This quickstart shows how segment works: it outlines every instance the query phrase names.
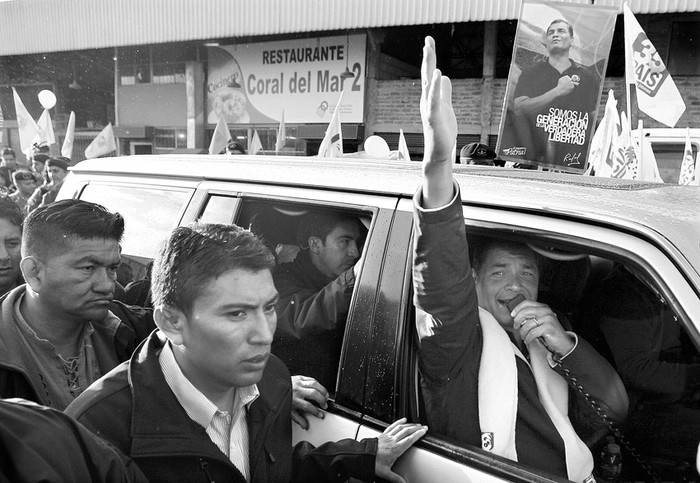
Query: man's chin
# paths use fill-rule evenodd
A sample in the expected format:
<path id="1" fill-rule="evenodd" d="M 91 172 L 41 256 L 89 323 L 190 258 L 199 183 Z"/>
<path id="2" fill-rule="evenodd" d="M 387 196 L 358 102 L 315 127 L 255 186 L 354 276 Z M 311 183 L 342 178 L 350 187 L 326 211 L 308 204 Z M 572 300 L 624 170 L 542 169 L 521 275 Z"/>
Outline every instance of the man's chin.
<path id="1" fill-rule="evenodd" d="M 108 306 L 103 307 L 91 307 L 82 311 L 80 315 L 83 320 L 87 321 L 100 321 L 104 320 L 107 316 L 109 312 Z"/>

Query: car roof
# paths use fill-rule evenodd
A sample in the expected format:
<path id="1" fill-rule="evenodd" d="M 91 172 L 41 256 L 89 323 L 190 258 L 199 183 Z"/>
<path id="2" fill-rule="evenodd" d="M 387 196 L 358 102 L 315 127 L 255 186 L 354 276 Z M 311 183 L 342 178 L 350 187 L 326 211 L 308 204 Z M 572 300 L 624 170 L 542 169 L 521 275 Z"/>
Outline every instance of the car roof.
<path id="1" fill-rule="evenodd" d="M 613 225 L 667 240 L 684 254 L 695 268 L 697 274 L 700 268 L 700 187 L 658 183 L 650 183 L 534 170 L 465 165 L 454 165 L 454 176 L 460 186 L 463 201 L 470 204 L 531 211 L 545 211 L 551 216 L 568 217 Z M 97 173 L 195 180 L 235 181 L 276 185 L 323 188 L 340 191 L 403 196 L 412 196 L 421 181 L 421 163 L 415 162 L 348 158 L 325 158 L 263 155 L 251 156 L 205 155 L 184 154 L 180 155 L 143 155 L 93 159 L 80 162 L 71 169 L 77 174 Z"/>

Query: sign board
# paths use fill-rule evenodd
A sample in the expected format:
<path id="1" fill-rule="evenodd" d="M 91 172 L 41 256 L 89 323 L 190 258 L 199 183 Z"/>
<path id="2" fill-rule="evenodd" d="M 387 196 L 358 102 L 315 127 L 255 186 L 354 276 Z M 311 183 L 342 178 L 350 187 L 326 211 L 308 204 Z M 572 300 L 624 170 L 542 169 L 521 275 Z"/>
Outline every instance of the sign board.
<path id="1" fill-rule="evenodd" d="M 227 124 L 278 123 L 284 110 L 285 123 L 328 123 L 341 92 L 344 91 L 341 108 L 341 122 L 363 123 L 366 63 L 366 34 L 357 35 L 294 39 L 281 41 L 213 47 L 208 49 L 208 78 L 206 86 L 207 123 L 216 124 L 219 115 L 224 115 Z"/>
<path id="2" fill-rule="evenodd" d="M 588 151 L 595 125 L 618 8 L 594 5 L 524 0 L 518 24 L 502 114 L 497 151 L 500 158 L 508 161 L 581 174 L 586 168 Z"/>

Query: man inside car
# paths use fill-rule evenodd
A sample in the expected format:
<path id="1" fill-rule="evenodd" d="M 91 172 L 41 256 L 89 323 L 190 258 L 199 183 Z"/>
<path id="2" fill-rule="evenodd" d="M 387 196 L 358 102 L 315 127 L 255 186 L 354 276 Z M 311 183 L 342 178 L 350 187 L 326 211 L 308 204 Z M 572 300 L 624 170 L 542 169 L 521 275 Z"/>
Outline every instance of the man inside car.
<path id="1" fill-rule="evenodd" d="M 344 328 L 355 283 L 357 266 L 361 250 L 359 246 L 361 232 L 358 217 L 329 212 L 323 213 L 309 214 L 300 224 L 298 235 L 302 249 L 293 261 L 279 265 L 274 272 L 275 284 L 280 295 L 277 307 L 279 320 L 273 352 L 287 364 L 292 374 L 303 374 L 315 377 L 324 387 L 334 387 Z"/>
<path id="2" fill-rule="evenodd" d="M 415 229 L 413 278 L 417 311 L 416 325 L 420 343 L 419 365 L 428 425 L 434 430 L 461 443 L 469 444 L 547 472 L 579 482 L 591 481 L 594 460 L 587 446 L 576 431 L 578 417 L 591 418 L 583 400 L 582 411 L 570 410 L 577 398 L 562 375 L 565 369 L 571 372 L 590 395 L 598 401 L 613 421 L 620 421 L 626 416 L 628 401 L 623 385 L 613 368 L 582 339 L 564 330 L 550 306 L 537 302 L 539 275 L 535 253 L 522 243 L 502 242 L 487 244 L 475 256 L 473 270 L 470 262 L 459 191 L 452 178 L 453 151 L 457 132 L 456 118 L 451 103 L 451 83 L 436 68 L 435 41 L 427 36 L 423 53 L 421 111 L 425 140 L 422 184 L 414 198 Z"/>

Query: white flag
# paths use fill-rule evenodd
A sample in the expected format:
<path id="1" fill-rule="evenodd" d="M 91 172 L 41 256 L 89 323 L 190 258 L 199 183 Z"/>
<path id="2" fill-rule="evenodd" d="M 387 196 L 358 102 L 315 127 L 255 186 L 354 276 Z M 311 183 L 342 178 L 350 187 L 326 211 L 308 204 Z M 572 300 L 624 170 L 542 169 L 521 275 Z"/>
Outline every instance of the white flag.
<path id="1" fill-rule="evenodd" d="M 41 130 L 41 134 L 43 137 L 42 141 L 50 146 L 56 143 L 54 131 L 50 115 L 49 110 L 45 109 L 37 122 L 37 124 Z"/>
<path id="2" fill-rule="evenodd" d="M 692 155 L 692 148 L 690 140 L 690 132 L 689 128 L 686 128 L 686 137 L 684 151 L 684 156 L 682 161 L 678 183 L 681 185 L 688 185 L 693 184 L 693 182 L 697 176 L 695 161 Z"/>
<path id="3" fill-rule="evenodd" d="M 251 155 L 259 154 L 263 149 L 262 145 L 256 130 L 254 130 L 251 140 L 249 141 L 248 154 Z"/>
<path id="4" fill-rule="evenodd" d="M 40 141 L 43 137 L 41 129 L 26 108 L 20 98 L 15 88 L 12 87 L 15 106 L 21 150 L 26 156 L 30 152 L 33 144 Z"/>
<path id="5" fill-rule="evenodd" d="M 61 155 L 70 159 L 72 158 L 72 153 L 74 141 L 75 125 L 75 115 L 74 111 L 71 111 L 66 129 L 65 137 L 62 146 L 61 151 Z"/>
<path id="6" fill-rule="evenodd" d="M 613 139 L 611 152 L 612 170 L 611 177 L 616 178 L 636 180 L 638 173 L 638 165 L 637 154 L 630 135 L 630 128 L 624 111 L 620 116 L 620 126 L 621 128 L 619 136 Z"/>
<path id="7" fill-rule="evenodd" d="M 642 121 L 640 119 L 638 128 L 640 144 L 638 153 L 639 157 L 639 167 L 638 180 L 643 181 L 659 182 L 662 183 L 664 182 L 660 175 L 657 162 L 649 139 L 644 136 Z"/>
<path id="8" fill-rule="evenodd" d="M 617 100 L 615 99 L 613 90 L 609 90 L 608 97 L 606 103 L 604 116 L 595 133 L 591 141 L 590 152 L 588 159 L 588 170 L 594 170 L 594 175 L 600 177 L 611 177 L 612 173 L 612 158 L 611 153 L 614 142 L 619 135 L 620 118 L 617 109 Z"/>
<path id="9" fill-rule="evenodd" d="M 399 159 L 402 160 L 410 161 L 410 155 L 404 135 L 403 129 L 400 129 L 399 143 L 398 144 Z"/>
<path id="10" fill-rule="evenodd" d="M 210 154 L 220 154 L 225 150 L 228 144 L 232 139 L 232 137 L 222 114 L 220 115 L 211 140 L 208 152 Z"/>
<path id="11" fill-rule="evenodd" d="M 624 13 L 624 30 L 625 36 L 626 82 L 636 86 L 638 108 L 651 117 L 670 127 L 674 127 L 686 107 L 680 94 L 661 58 L 632 13 L 626 2 L 623 7 Z"/>
<path id="12" fill-rule="evenodd" d="M 344 91 L 341 91 L 341 93 L 333 113 L 324 137 L 321 143 L 318 154 L 319 157 L 328 157 L 333 158 L 342 156 L 343 152 L 342 129 L 339 115 L 340 113 L 340 106 Z"/>
<path id="13" fill-rule="evenodd" d="M 284 111 L 282 111 L 282 115 L 278 131 L 277 132 L 277 136 L 275 146 L 275 150 L 278 154 L 282 150 L 285 144 L 286 138 L 286 132 L 284 116 Z"/>
<path id="14" fill-rule="evenodd" d="M 112 125 L 110 121 L 90 144 L 85 151 L 85 155 L 86 159 L 95 158 L 112 152 L 116 150 L 116 143 Z"/>

